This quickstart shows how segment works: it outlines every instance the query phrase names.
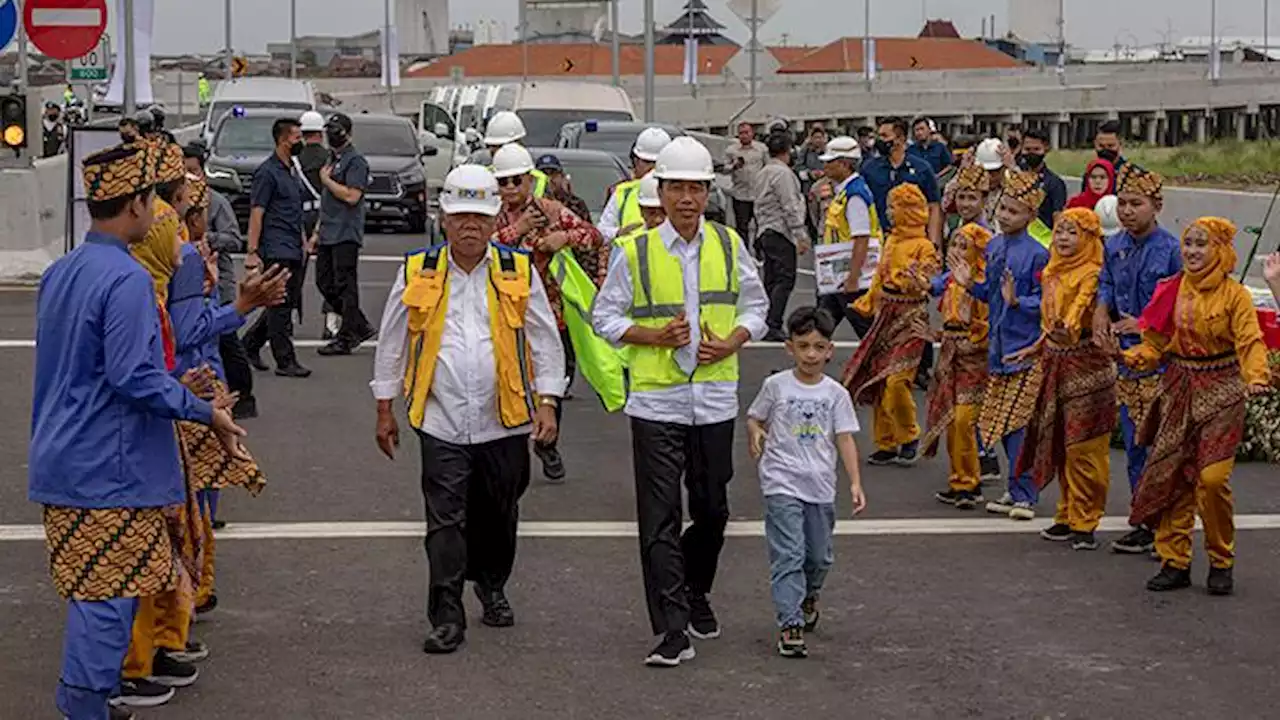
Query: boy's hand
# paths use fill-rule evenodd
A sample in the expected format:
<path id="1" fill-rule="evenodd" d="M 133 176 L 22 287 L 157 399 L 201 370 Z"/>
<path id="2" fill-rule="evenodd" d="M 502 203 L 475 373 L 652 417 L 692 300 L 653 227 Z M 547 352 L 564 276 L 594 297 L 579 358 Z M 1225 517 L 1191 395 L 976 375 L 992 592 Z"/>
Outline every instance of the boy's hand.
<path id="1" fill-rule="evenodd" d="M 1002 293 L 1005 303 L 1010 307 L 1018 307 L 1014 277 L 1011 270 L 1006 269 L 1003 279 L 1002 286 Z"/>
<path id="2" fill-rule="evenodd" d="M 860 483 L 852 485 L 851 489 L 852 507 L 852 515 L 856 517 L 867 507 L 867 501 L 863 489 Z"/>
<path id="3" fill-rule="evenodd" d="M 765 428 L 754 423 L 748 425 L 749 443 L 749 453 L 753 460 L 759 461 L 763 454 L 766 436 L 766 432 Z"/>

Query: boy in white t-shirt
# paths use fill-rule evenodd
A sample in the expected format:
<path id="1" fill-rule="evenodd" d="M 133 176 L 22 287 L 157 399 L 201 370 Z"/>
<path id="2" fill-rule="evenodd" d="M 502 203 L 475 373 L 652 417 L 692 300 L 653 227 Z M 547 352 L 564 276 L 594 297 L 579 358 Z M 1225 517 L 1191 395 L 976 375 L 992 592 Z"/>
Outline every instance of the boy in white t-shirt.
<path id="1" fill-rule="evenodd" d="M 813 630 L 819 619 L 818 596 L 833 559 L 832 537 L 835 523 L 837 452 L 850 480 L 854 515 L 867 506 L 860 479 L 858 453 L 852 435 L 860 429 L 848 391 L 838 382 L 823 373 L 832 356 L 835 321 L 827 311 L 811 307 L 796 309 L 788 319 L 787 350 L 796 363 L 794 369 L 769 376 L 748 411 L 749 449 L 759 464 L 759 475 L 765 502 L 765 527 L 771 567 L 771 587 L 779 628 L 778 653 L 785 657 L 806 657 L 805 632 Z"/>

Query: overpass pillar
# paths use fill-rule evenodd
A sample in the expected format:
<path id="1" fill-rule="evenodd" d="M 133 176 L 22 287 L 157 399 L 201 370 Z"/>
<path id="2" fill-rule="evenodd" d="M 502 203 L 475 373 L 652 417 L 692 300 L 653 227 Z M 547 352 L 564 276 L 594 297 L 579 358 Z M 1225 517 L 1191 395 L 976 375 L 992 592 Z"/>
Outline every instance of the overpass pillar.
<path id="1" fill-rule="evenodd" d="M 1197 144 L 1203 144 L 1207 142 L 1208 136 L 1208 113 L 1203 111 L 1197 113 L 1194 118 L 1195 128 L 1195 139 Z"/>
<path id="2" fill-rule="evenodd" d="M 1239 141 L 1245 141 L 1247 134 L 1247 130 L 1250 117 L 1246 112 L 1241 111 L 1234 113 L 1235 121 L 1236 139 Z"/>

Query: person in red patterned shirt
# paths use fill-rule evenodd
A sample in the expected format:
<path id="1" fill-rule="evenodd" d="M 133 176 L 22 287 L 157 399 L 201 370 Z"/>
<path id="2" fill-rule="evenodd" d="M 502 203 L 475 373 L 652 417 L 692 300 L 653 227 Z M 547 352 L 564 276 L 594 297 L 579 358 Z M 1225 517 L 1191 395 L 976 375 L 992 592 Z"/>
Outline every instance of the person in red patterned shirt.
<path id="1" fill-rule="evenodd" d="M 602 235 L 589 221 L 585 221 L 560 202 L 549 198 L 534 197 L 533 158 L 522 145 L 511 143 L 498 150 L 493 159 L 493 172 L 498 181 L 502 202 L 495 238 L 498 243 L 529 251 L 546 289 L 549 301 L 556 316 L 566 352 L 566 378 L 573 378 L 575 367 L 571 341 L 565 327 L 561 287 L 548 270 L 552 257 L 563 248 L 569 248 L 578 262 L 599 288 L 607 273 L 607 250 Z M 535 443 L 534 449 L 542 463 L 544 476 L 552 483 L 563 483 L 566 472 L 555 442 L 548 444 Z M 557 422 L 560 423 L 561 407 L 557 405 Z"/>

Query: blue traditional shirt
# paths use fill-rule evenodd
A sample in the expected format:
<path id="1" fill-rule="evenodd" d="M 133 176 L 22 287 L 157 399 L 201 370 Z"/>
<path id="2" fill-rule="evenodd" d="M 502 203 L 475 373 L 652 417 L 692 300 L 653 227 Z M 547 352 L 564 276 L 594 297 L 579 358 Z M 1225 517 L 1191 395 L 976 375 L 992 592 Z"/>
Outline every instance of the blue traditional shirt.
<path id="1" fill-rule="evenodd" d="M 43 276 L 38 294 L 32 431 L 29 449 L 29 499 L 40 504 L 95 509 L 168 506 L 183 503 L 185 491 L 173 420 L 188 420 L 208 424 L 212 418 L 212 406 L 191 393 L 166 371 L 152 277 L 129 255 L 126 244 L 118 238 L 91 231 L 82 245 L 53 263 Z"/>
<path id="2" fill-rule="evenodd" d="M 1127 231 L 1122 231 L 1106 241 L 1105 248 L 1105 259 L 1099 285 L 1099 301 L 1111 311 L 1113 319 L 1118 319 L 1120 312 L 1138 318 L 1152 298 L 1157 285 L 1161 280 L 1176 274 L 1182 270 L 1179 238 L 1158 225 L 1146 238 L 1136 239 Z M 1127 349 L 1140 343 L 1142 337 L 1137 334 L 1120 335 L 1120 347 Z M 1122 377 L 1139 377 L 1144 373 L 1136 373 L 1121 364 L 1120 373 Z"/>
<path id="3" fill-rule="evenodd" d="M 184 244 L 181 249 L 181 263 L 170 280 L 168 308 L 174 333 L 176 356 L 175 375 L 180 376 L 189 369 L 208 363 L 220 377 L 225 378 L 218 347 L 220 335 L 238 329 L 245 321 L 232 304 L 218 306 L 216 299 L 204 295 L 204 261 L 198 250 L 190 244 Z"/>
<path id="4" fill-rule="evenodd" d="M 988 304 L 990 320 L 989 369 L 993 374 L 1012 374 L 1028 368 L 1031 361 L 1016 365 L 1005 364 L 1004 357 L 1032 345 L 1040 336 L 1041 274 L 1050 257 L 1049 251 L 1025 231 L 1015 235 L 996 235 L 986 248 L 986 273 L 983 283 L 974 283 L 969 294 Z M 1006 269 L 1012 272 L 1017 303 L 1014 307 L 1007 306 L 1001 289 Z"/>

